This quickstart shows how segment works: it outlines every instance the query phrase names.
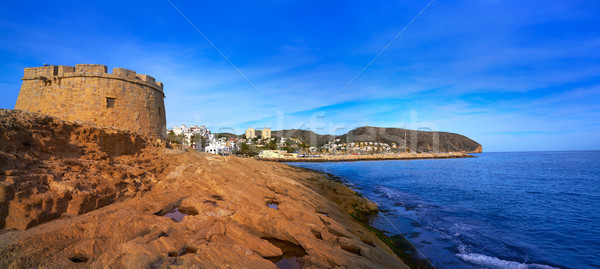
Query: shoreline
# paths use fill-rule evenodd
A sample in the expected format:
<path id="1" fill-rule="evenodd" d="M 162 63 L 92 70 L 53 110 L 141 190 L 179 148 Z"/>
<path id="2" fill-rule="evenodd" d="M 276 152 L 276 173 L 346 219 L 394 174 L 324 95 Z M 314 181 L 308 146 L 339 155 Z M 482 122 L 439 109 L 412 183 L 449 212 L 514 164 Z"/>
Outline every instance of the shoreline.
<path id="1" fill-rule="evenodd" d="M 402 154 L 373 155 L 328 155 L 323 157 L 289 158 L 279 158 L 259 157 L 255 157 L 255 159 L 263 161 L 282 162 L 341 162 L 364 161 L 400 160 L 407 160 L 430 159 L 442 159 L 465 158 L 475 158 L 477 157 L 466 153 L 458 152 L 460 153 L 433 153 L 411 154 L 402 153 Z"/>
<path id="2" fill-rule="evenodd" d="M 402 234 L 392 235 L 388 235 L 383 231 L 371 225 L 370 222 L 373 217 L 381 213 L 379 209 L 379 205 L 375 203 L 377 205 L 377 210 L 355 210 L 355 212 L 347 214 L 376 236 L 384 243 L 407 265 L 411 268 L 436 268 L 428 257 L 424 256 L 416 247 L 416 246 Z M 349 186 L 338 176 L 331 173 L 323 172 L 308 168 L 294 166 L 290 164 L 292 167 L 320 174 L 331 181 L 342 185 L 347 188 L 352 190 L 356 196 L 373 203 L 372 201 L 365 197 L 357 190 Z"/>
<path id="3" fill-rule="evenodd" d="M 167 267 L 173 265 L 192 267 L 199 264 L 217 268 L 225 264 L 251 268 L 275 268 L 285 263 L 310 268 L 348 267 L 353 268 L 410 268 L 397 253 L 402 253 L 393 239 L 360 221 L 378 210 L 378 206 L 344 184 L 328 178 L 325 174 L 282 163 L 266 162 L 233 156 L 222 156 L 170 149 L 164 144 L 139 134 L 61 120 L 36 114 L 17 111 L 0 110 L 0 133 L 6 133 L 0 140 L 0 210 L 0 267 L 55 267 L 59 268 L 110 267 Z"/>

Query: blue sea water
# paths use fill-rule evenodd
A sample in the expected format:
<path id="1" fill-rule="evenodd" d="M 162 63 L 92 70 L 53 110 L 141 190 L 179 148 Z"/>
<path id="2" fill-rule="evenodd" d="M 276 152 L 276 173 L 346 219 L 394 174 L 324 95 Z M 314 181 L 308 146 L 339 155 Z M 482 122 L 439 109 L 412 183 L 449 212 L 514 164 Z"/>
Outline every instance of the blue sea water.
<path id="1" fill-rule="evenodd" d="M 531 152 L 474 154 L 477 158 L 426 160 L 373 161 L 318 163 L 293 163 L 289 164 L 333 174 L 379 205 L 382 212 L 372 221 L 372 225 L 386 231 L 388 235 L 403 234 L 426 256 L 439 268 L 600 268 L 600 151 L 578 151 L 574 152 Z"/>

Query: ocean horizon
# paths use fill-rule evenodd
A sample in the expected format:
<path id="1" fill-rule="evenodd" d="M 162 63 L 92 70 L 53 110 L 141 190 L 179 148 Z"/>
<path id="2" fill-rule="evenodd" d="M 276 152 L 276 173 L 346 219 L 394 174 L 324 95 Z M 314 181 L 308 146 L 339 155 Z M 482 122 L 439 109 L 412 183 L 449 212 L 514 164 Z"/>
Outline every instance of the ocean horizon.
<path id="1" fill-rule="evenodd" d="M 384 231 L 390 236 L 401 234 L 413 243 L 421 253 L 430 259 L 434 265 L 440 268 L 600 268 L 600 210 L 596 207 L 600 202 L 600 150 L 577 151 L 488 152 L 473 154 L 476 158 L 428 160 L 363 161 L 328 163 L 289 163 L 293 165 L 332 174 L 341 178 L 343 182 L 379 205 L 381 212 L 370 221 L 373 226 Z"/>

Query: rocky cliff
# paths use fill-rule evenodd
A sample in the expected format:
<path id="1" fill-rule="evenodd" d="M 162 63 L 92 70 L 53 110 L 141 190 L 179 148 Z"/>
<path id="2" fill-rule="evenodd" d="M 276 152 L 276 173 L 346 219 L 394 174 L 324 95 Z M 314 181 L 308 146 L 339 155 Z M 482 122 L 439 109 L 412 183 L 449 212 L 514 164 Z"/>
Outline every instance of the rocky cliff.
<path id="1" fill-rule="evenodd" d="M 375 211 L 377 206 L 339 183 L 330 180 L 321 174 L 278 163 L 256 161 L 248 158 L 224 157 L 168 149 L 163 142 L 134 133 L 87 124 L 62 121 L 56 118 L 9 110 L 0 110 L 0 229 L 0 268 L 48 267 L 53 268 L 160 268 L 175 267 L 188 268 L 194 266 L 214 268 L 237 267 L 255 268 L 302 267 L 402 268 L 406 266 L 385 243 L 350 216 Z"/>

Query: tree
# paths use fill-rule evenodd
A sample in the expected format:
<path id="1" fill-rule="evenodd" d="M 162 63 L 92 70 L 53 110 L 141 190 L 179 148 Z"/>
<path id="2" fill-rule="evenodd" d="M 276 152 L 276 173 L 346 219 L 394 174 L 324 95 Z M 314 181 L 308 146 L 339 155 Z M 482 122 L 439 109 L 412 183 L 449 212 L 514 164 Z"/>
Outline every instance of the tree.
<path id="1" fill-rule="evenodd" d="M 266 148 L 272 150 L 276 150 L 277 148 L 277 142 L 275 140 L 271 140 L 267 145 Z"/>
<path id="2" fill-rule="evenodd" d="M 202 137 L 202 135 L 198 133 L 193 134 L 190 138 L 190 141 L 192 145 L 197 145 L 197 142 L 199 142 L 203 140 Z"/>
<path id="3" fill-rule="evenodd" d="M 182 144 L 182 143 L 184 136 L 183 134 L 177 135 L 175 134 L 173 130 L 172 130 L 168 133 L 167 137 L 167 141 L 168 141 L 172 143 L 178 144 Z"/>
<path id="4" fill-rule="evenodd" d="M 207 146 L 208 142 L 207 139 L 202 138 L 201 141 L 201 145 L 202 149 L 205 149 L 208 145 Z"/>
<path id="5" fill-rule="evenodd" d="M 240 143 L 239 146 L 239 151 L 236 153 L 241 154 L 242 154 L 250 157 L 258 154 L 256 147 L 248 145 L 249 144 L 244 143 Z"/>

